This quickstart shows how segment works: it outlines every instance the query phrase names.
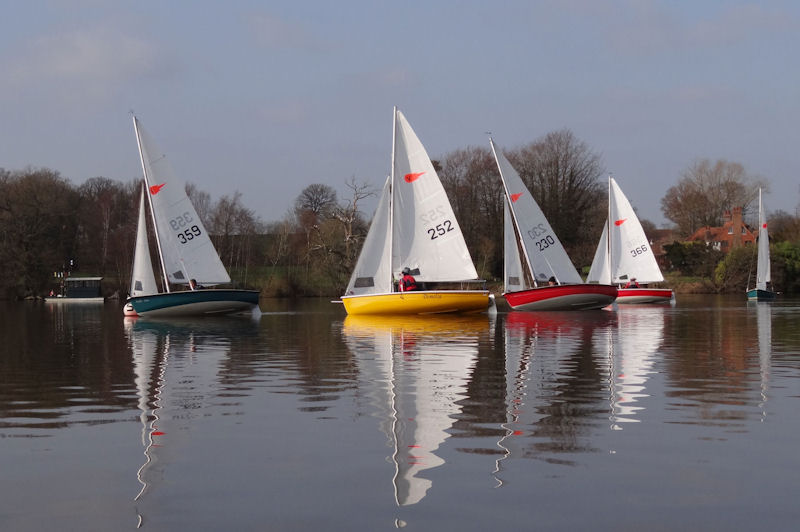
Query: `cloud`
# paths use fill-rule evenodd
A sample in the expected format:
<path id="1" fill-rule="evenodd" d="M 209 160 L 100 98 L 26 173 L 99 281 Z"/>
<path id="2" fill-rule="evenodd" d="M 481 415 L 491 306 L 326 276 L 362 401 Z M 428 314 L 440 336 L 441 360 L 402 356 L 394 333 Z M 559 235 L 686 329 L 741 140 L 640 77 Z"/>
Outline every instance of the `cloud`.
<path id="1" fill-rule="evenodd" d="M 66 91 L 78 89 L 86 95 L 98 97 L 121 85 L 141 77 L 163 74 L 163 62 L 159 61 L 156 47 L 145 40 L 134 38 L 124 34 L 105 29 L 92 29 L 41 37 L 24 45 L 22 50 L 17 50 L 13 58 L 6 57 L 0 64 L 6 73 L 3 84 L 7 90 L 21 92 L 43 87 Z"/>

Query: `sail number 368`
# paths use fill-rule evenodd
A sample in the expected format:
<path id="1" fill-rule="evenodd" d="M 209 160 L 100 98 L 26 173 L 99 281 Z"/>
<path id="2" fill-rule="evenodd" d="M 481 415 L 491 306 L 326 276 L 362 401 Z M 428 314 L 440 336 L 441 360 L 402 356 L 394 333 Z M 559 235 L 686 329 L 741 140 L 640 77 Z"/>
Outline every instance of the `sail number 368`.
<path id="1" fill-rule="evenodd" d="M 180 243 L 186 243 L 201 235 L 202 232 L 198 225 L 192 224 L 193 219 L 189 212 L 185 212 L 169 221 L 170 226 L 176 233 Z"/>

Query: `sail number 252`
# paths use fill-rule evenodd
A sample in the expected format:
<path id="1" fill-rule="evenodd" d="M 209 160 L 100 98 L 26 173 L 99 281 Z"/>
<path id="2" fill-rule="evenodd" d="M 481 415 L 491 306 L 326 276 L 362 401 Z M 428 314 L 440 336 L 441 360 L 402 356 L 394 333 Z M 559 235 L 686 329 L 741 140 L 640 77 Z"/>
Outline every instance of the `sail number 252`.
<path id="1" fill-rule="evenodd" d="M 429 234 L 431 240 L 435 239 L 446 234 L 454 229 L 452 226 L 452 222 L 448 219 L 443 221 L 442 223 L 436 225 L 435 228 L 430 228 L 425 231 Z"/>
<path id="2" fill-rule="evenodd" d="M 186 243 L 201 235 L 202 232 L 198 225 L 192 224 L 193 218 L 189 212 L 185 212 L 169 221 L 170 227 L 174 230 L 180 243 Z"/>

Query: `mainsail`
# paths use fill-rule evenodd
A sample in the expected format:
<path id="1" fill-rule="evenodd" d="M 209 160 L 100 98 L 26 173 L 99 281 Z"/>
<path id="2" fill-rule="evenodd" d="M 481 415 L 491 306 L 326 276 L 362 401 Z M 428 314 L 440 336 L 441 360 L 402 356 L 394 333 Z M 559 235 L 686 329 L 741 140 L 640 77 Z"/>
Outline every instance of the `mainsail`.
<path id="1" fill-rule="evenodd" d="M 162 265 L 170 283 L 187 285 L 190 279 L 195 279 L 199 284 L 210 285 L 229 283 L 230 279 L 200 218 L 185 192 L 185 183 L 174 173 L 168 160 L 157 147 L 151 137 L 141 128 L 138 119 L 133 117 L 138 140 L 146 184 L 155 225 Z"/>
<path id="2" fill-rule="evenodd" d="M 506 158 L 495 146 L 490 138 L 490 143 L 503 181 L 506 197 L 516 231 L 515 240 L 519 239 L 527 260 L 527 265 L 536 284 L 546 283 L 552 275 L 561 283 L 583 283 L 581 278 L 545 216 L 519 175 Z M 510 237 L 506 235 L 505 240 L 509 241 Z M 512 249 L 517 250 L 516 244 Z"/>
<path id="3" fill-rule="evenodd" d="M 769 242 L 767 226 L 766 214 L 763 207 L 761 189 L 759 189 L 759 221 L 758 244 L 757 269 L 756 288 L 760 290 L 767 290 L 767 283 L 771 282 L 770 269 Z"/>
<path id="4" fill-rule="evenodd" d="M 393 241 L 392 260 L 393 272 L 406 267 L 420 271 L 415 276 L 418 281 L 457 281 L 477 279 L 477 273 L 447 195 L 424 147 L 401 112 L 395 108 L 395 126 L 392 176 L 393 200 Z"/>

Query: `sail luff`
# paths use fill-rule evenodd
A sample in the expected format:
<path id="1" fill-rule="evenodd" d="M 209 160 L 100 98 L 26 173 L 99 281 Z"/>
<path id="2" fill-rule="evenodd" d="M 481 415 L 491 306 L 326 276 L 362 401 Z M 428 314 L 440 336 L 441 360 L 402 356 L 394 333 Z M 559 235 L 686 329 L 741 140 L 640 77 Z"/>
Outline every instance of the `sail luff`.
<path id="1" fill-rule="evenodd" d="M 163 288 L 166 293 L 170 292 L 169 280 L 167 270 L 165 265 L 159 231 L 159 227 L 156 221 L 151 195 L 149 192 L 151 184 L 148 178 L 148 173 L 144 157 L 138 119 L 134 114 L 133 120 L 140 160 L 142 166 L 145 185 L 147 192 L 148 202 L 153 223 L 160 263 L 164 283 Z"/>

